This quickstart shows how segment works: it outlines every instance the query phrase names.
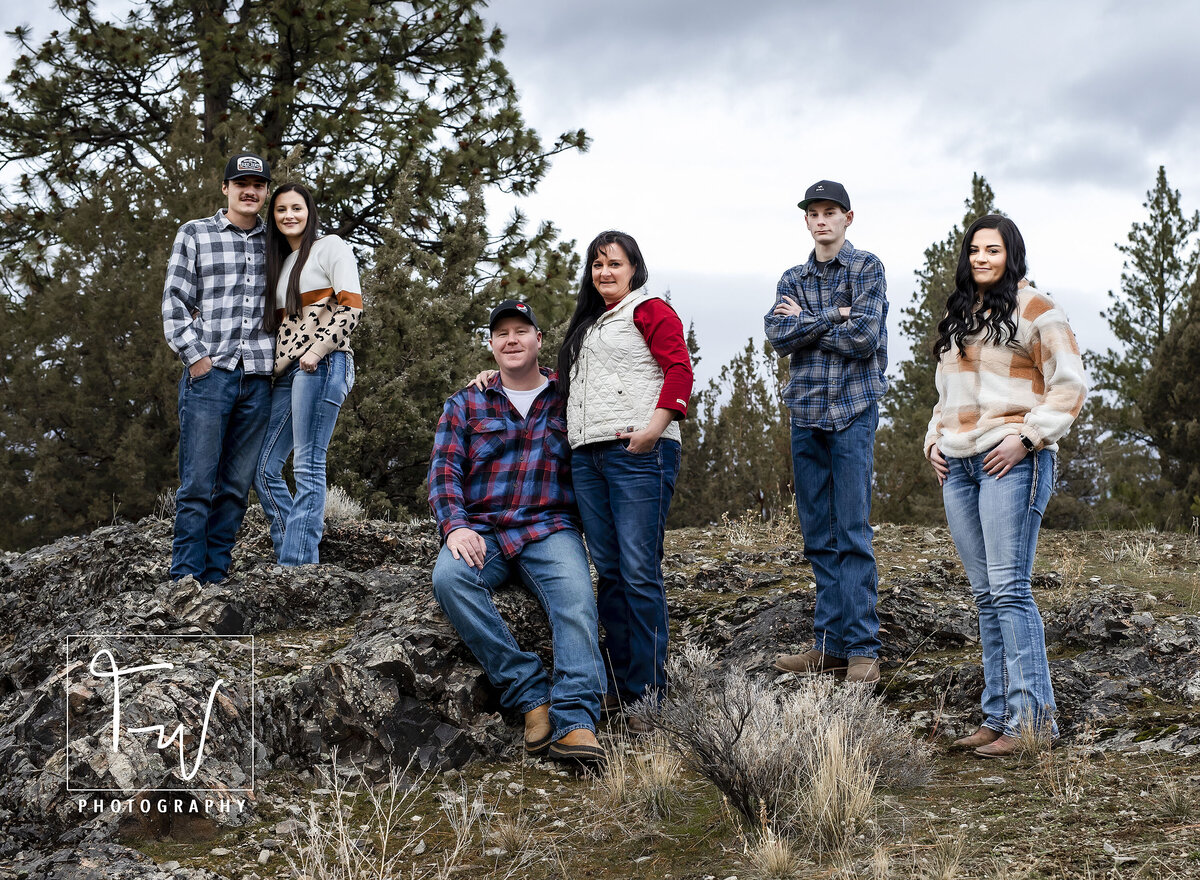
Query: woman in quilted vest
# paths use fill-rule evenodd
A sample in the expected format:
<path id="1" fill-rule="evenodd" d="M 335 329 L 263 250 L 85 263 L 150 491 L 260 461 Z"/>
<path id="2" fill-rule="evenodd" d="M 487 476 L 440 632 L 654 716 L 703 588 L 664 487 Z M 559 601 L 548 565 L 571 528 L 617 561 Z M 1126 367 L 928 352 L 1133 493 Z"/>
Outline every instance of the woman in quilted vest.
<path id="1" fill-rule="evenodd" d="M 319 562 L 318 547 L 323 533 L 326 490 L 326 453 L 342 404 L 354 384 L 355 370 L 350 338 L 361 317 L 362 301 L 357 264 L 350 246 L 337 235 L 317 236 L 318 214 L 312 195 L 302 184 L 286 184 L 275 190 L 268 207 L 266 308 L 263 328 L 277 336 L 270 421 L 255 476 L 255 488 L 268 519 L 278 562 L 286 567 Z M 287 457 L 293 456 L 294 496 L 282 476 Z"/>
<path id="2" fill-rule="evenodd" d="M 1013 755 L 1025 731 L 1048 742 L 1057 739 L 1056 706 L 1047 657 L 1043 623 L 1031 590 L 1031 573 L 1042 517 L 1054 487 L 1056 446 L 1080 412 L 1088 392 L 1079 347 L 1065 315 L 1049 297 L 1025 283 L 1025 244 L 1014 222 L 997 214 L 977 219 L 965 233 L 954 282 L 934 348 L 938 397 L 923 446 L 942 488 L 947 521 L 977 604 L 984 676 L 981 727 L 953 743 L 986 758 Z"/>
<path id="3" fill-rule="evenodd" d="M 572 449 L 572 477 L 590 554 L 598 573 L 598 613 L 606 637 L 601 649 L 607 663 L 608 687 L 604 708 L 610 712 L 663 688 L 669 622 L 661 567 L 665 524 L 680 466 L 680 433 L 677 421 L 685 417 L 694 376 L 680 318 L 663 298 L 644 289 L 648 273 L 636 240 L 624 233 L 609 230 L 598 235 L 588 248 L 576 306 L 558 360 L 558 380 L 567 401 L 568 436 Z M 649 732 L 643 722 L 630 716 L 626 723 L 632 733 Z"/>

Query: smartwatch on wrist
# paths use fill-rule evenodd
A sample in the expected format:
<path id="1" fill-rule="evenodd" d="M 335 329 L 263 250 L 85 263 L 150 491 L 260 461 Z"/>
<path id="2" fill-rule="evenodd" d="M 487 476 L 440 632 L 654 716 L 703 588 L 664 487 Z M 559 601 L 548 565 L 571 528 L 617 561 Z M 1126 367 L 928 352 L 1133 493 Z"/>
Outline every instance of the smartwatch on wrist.
<path id="1" fill-rule="evenodd" d="M 1031 452 L 1035 451 L 1035 446 L 1033 442 L 1027 437 L 1022 433 L 1019 437 L 1022 444 L 1027 451 Z"/>

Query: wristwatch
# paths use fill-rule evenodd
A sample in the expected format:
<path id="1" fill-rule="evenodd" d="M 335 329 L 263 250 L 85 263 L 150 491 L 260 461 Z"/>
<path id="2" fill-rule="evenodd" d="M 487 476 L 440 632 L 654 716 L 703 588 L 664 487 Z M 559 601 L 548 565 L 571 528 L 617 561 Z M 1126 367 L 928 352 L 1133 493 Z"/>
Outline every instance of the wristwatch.
<path id="1" fill-rule="evenodd" d="M 1022 433 L 1019 437 L 1022 444 L 1026 450 L 1031 452 L 1035 451 L 1035 444 L 1027 437 Z"/>

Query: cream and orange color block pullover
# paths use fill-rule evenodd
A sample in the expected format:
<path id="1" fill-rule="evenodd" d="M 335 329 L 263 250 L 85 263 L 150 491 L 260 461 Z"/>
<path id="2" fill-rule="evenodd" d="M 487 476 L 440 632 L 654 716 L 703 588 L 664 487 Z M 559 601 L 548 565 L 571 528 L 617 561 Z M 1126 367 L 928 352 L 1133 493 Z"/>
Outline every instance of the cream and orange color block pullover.
<path id="1" fill-rule="evenodd" d="M 327 235 L 314 242 L 298 279 L 302 310 L 295 316 L 282 315 L 276 341 L 274 376 L 282 375 L 290 365 L 310 350 L 322 357 L 332 351 L 352 352 L 349 338 L 362 316 L 362 298 L 357 263 L 349 244 L 336 235 Z M 284 261 L 276 293 L 276 305 L 279 310 L 285 309 L 287 284 L 296 262 L 298 252 L 293 251 Z"/>
<path id="2" fill-rule="evenodd" d="M 1087 395 L 1086 377 L 1077 342 L 1063 311 L 1049 297 L 1028 286 L 1018 291 L 1016 335 L 1008 345 L 982 342 L 982 333 L 966 340 L 966 352 L 962 356 L 954 345 L 940 357 L 936 371 L 937 400 L 923 446 L 926 456 L 935 442 L 945 457 L 962 458 L 987 452 L 1009 434 L 1026 436 L 1037 449 L 1057 450 L 1057 443 L 1080 412 Z"/>

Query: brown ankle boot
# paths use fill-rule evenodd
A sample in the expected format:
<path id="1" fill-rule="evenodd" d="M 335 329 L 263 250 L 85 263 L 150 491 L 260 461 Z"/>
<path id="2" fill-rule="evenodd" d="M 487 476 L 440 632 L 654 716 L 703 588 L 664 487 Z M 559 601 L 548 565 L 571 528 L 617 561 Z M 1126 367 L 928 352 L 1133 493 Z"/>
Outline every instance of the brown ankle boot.
<path id="1" fill-rule="evenodd" d="M 981 725 L 974 733 L 956 739 L 952 744 L 952 748 L 967 749 L 975 749 L 992 743 L 1001 737 L 1001 733 L 991 728 Z"/>
<path id="2" fill-rule="evenodd" d="M 524 745 L 526 753 L 531 756 L 538 756 L 544 754 L 550 746 L 552 734 L 552 730 L 549 718 L 549 702 L 524 713 Z"/>
<path id="3" fill-rule="evenodd" d="M 872 657 L 851 657 L 848 661 L 845 678 L 847 684 L 857 683 L 876 684 L 881 680 L 879 659 Z"/>
<path id="4" fill-rule="evenodd" d="M 597 764 L 602 763 L 606 760 L 606 756 L 593 731 L 587 728 L 578 728 L 571 731 L 553 743 L 549 747 L 549 756 L 556 760 L 584 764 Z"/>
<path id="5" fill-rule="evenodd" d="M 777 658 L 774 663 L 774 668 L 781 671 L 802 675 L 813 675 L 823 673 L 830 673 L 839 674 L 844 673 L 848 662 L 843 658 L 827 655 L 814 648 L 800 654 L 782 655 Z"/>

